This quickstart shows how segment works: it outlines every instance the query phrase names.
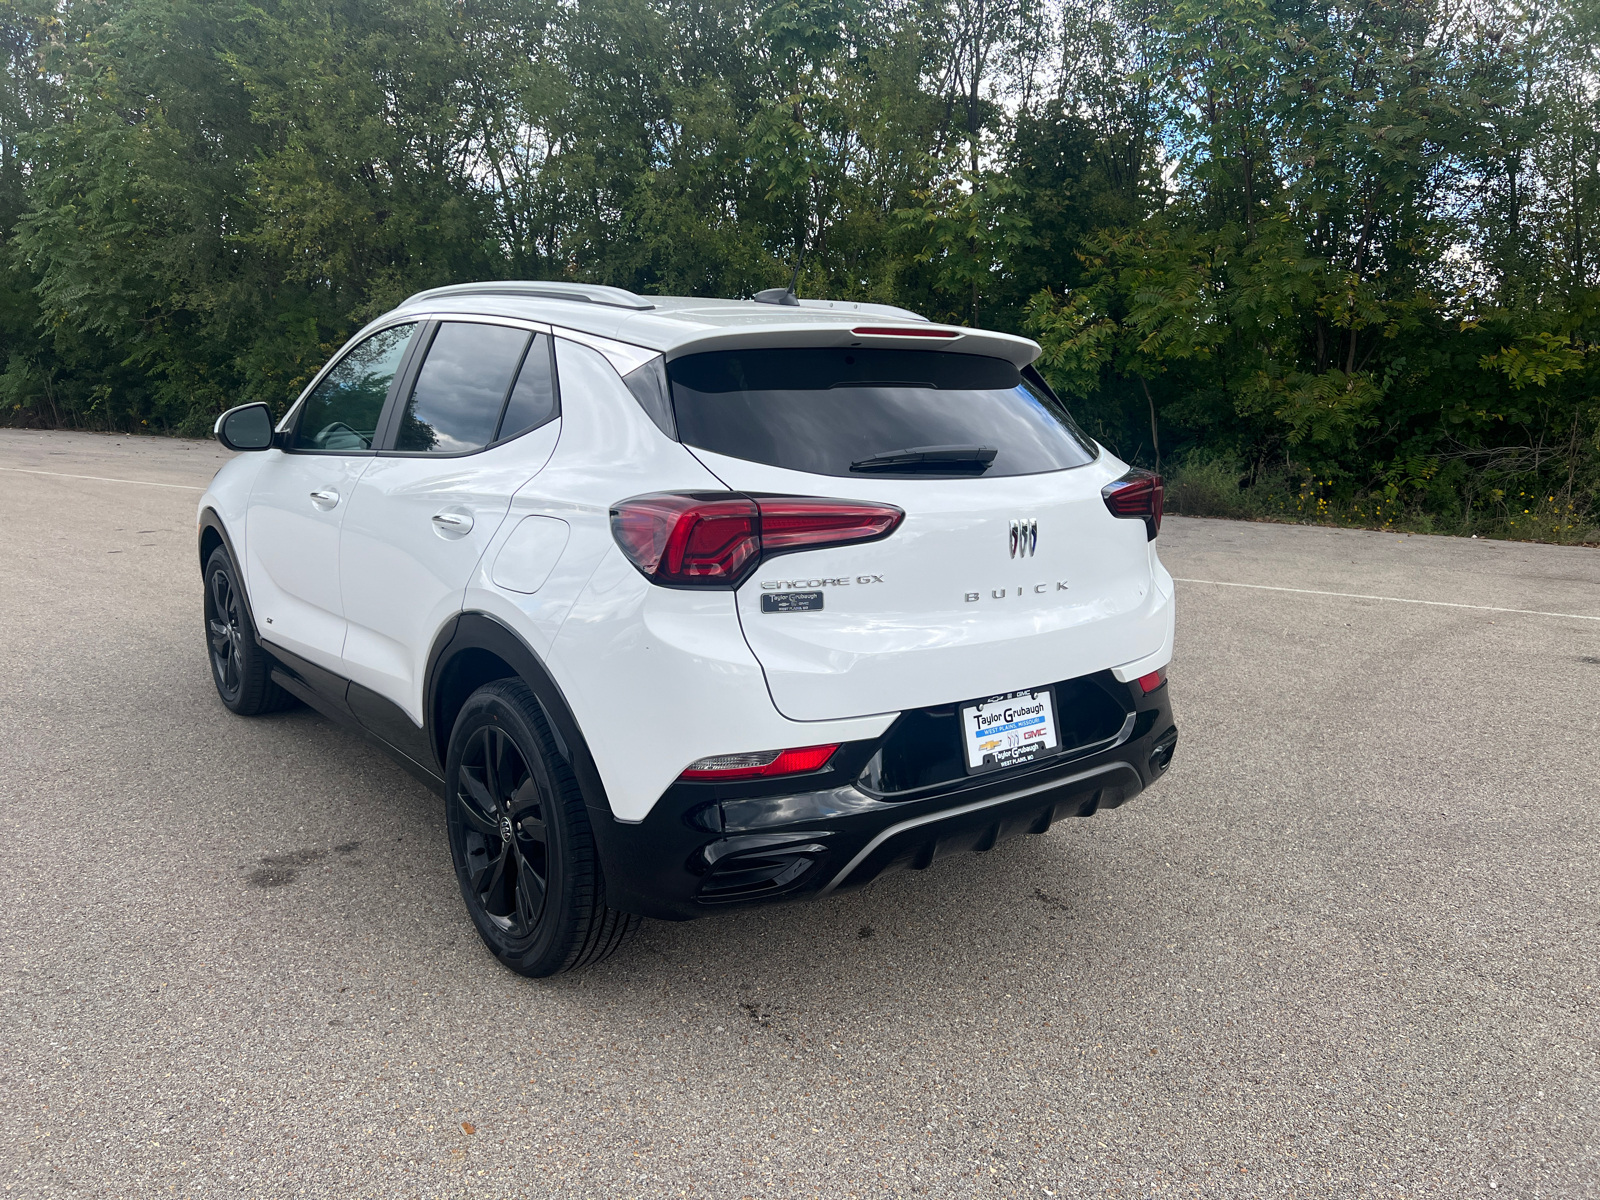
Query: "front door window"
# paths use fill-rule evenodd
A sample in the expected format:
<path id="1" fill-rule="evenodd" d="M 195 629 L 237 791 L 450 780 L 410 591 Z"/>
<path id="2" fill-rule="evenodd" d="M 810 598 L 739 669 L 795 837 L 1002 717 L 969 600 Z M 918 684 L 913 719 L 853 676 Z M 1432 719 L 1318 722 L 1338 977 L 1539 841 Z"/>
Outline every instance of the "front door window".
<path id="1" fill-rule="evenodd" d="M 406 323 L 381 330 L 359 343 L 324 377 L 304 403 L 291 440 L 292 450 L 337 453 L 361 453 L 372 449 L 385 401 L 415 325 Z"/>

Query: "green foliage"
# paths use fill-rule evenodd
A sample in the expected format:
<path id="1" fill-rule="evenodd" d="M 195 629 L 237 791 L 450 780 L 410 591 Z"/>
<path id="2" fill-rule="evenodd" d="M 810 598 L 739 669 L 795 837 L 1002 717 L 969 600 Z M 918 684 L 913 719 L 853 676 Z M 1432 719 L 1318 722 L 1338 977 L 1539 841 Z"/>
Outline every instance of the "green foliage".
<path id="1" fill-rule="evenodd" d="M 895 212 L 908 243 L 918 247 L 912 261 L 929 266 L 935 291 L 952 298 L 970 298 L 970 303 L 948 312 L 929 313 L 934 319 L 979 325 L 982 299 L 1003 287 L 1009 265 L 1021 259 L 1035 243 L 1029 219 L 1022 211 L 1023 189 L 1001 174 L 956 171 L 928 190 L 914 194 L 915 204 Z"/>
<path id="2" fill-rule="evenodd" d="M 1251 504 L 1199 482 L 1221 457 L 1236 464 L 1260 515 L 1358 513 L 1378 525 L 1423 513 L 1449 527 L 1512 530 L 1512 514 L 1494 508 L 1515 486 L 1578 516 L 1540 526 L 1564 537 L 1590 536 L 1597 486 L 1596 278 L 1600 262 L 1586 232 L 1595 217 L 1600 105 L 1591 44 L 1582 43 L 1573 12 L 1552 20 L 1513 11 L 1476 10 L 1477 25 L 1410 2 L 1379 8 L 1327 0 L 1288 4 L 1227 0 L 1167 8 L 1154 68 L 1164 80 L 1166 144 L 1177 165 L 1171 196 L 1142 217 L 1086 236 L 1077 283 L 1038 292 L 1029 305 L 1026 327 L 1044 345 L 1044 367 L 1113 445 L 1126 451 L 1161 441 L 1212 508 Z M 1557 130 L 1567 154 L 1542 164 L 1536 150 L 1543 130 Z M 1151 425 L 1126 398 L 1131 384 L 1147 394 Z"/>
<path id="3" fill-rule="evenodd" d="M 1535 12 L 1496 0 L 1454 11 L 1412 0 L 884 0 L 317 0 L 0 0 L 0 410 L 11 423 L 201 432 L 229 405 L 260 398 L 281 409 L 354 329 L 413 290 L 492 277 L 588 279 L 647 292 L 742 295 L 798 277 L 802 295 L 902 303 L 939 319 L 1029 333 L 1043 345 L 1042 366 L 1092 434 L 1125 459 L 1166 467 L 1179 510 L 1571 538 L 1591 536 L 1600 471 L 1600 12 L 1587 0 Z"/>

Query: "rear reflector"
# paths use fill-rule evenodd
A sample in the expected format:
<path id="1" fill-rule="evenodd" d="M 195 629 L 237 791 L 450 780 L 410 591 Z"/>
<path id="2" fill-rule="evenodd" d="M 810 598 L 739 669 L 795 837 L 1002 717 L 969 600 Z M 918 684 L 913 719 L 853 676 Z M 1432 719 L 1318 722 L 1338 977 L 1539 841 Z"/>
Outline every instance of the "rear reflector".
<path id="1" fill-rule="evenodd" d="M 670 586 L 737 587 L 763 558 L 787 552 L 866 542 L 889 535 L 904 517 L 903 509 L 890 505 L 800 496 L 747 496 L 736 493 L 655 493 L 624 500 L 610 510 L 614 538 L 629 559 L 650 581 Z"/>
<path id="2" fill-rule="evenodd" d="M 724 781 L 788 775 L 817 771 L 823 767 L 838 748 L 839 743 L 782 750 L 720 755 L 697 760 L 682 772 L 680 779 L 691 781 Z"/>
<path id="3" fill-rule="evenodd" d="M 1140 677 L 1137 682 L 1144 693 L 1148 694 L 1156 690 L 1166 682 L 1166 668 L 1162 668 Z"/>
<path id="4" fill-rule="evenodd" d="M 959 331 L 934 327 L 858 327 L 851 330 L 852 335 L 878 337 L 908 337 L 946 339 L 953 339 L 962 336 Z"/>
<path id="5" fill-rule="evenodd" d="M 1147 540 L 1153 540 L 1159 532 L 1164 503 L 1164 488 L 1161 476 L 1136 468 L 1102 488 L 1102 496 L 1108 510 L 1115 516 L 1121 518 L 1135 518 L 1144 520 L 1147 530 Z"/>

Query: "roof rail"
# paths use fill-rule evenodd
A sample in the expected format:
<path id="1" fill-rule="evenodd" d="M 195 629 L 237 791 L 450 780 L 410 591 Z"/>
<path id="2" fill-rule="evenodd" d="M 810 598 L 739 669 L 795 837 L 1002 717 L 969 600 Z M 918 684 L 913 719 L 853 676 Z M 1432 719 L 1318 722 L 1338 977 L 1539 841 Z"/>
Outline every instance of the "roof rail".
<path id="1" fill-rule="evenodd" d="M 402 306 L 408 306 L 425 300 L 469 295 L 499 295 L 591 303 L 632 310 L 649 310 L 655 307 L 652 302 L 632 292 L 611 286 L 560 281 L 513 281 L 490 281 L 454 285 L 425 290 L 408 297 Z"/>

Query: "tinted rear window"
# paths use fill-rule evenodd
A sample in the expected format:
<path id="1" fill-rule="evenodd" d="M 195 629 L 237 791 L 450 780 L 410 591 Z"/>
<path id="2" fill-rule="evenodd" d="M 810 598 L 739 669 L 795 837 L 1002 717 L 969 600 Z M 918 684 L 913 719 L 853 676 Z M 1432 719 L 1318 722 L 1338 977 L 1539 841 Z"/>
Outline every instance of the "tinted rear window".
<path id="1" fill-rule="evenodd" d="M 553 361 L 552 339 L 546 333 L 535 334 L 526 352 L 500 422 L 496 440 L 503 441 L 539 427 L 555 418 L 558 408 Z"/>
<path id="2" fill-rule="evenodd" d="M 1006 360 L 945 352 L 877 349 L 808 348 L 725 351 L 683 357 L 668 364 L 678 434 L 683 442 L 723 455 L 816 474 L 859 478 L 868 473 L 879 475 L 972 475 L 974 468 L 861 469 L 874 456 L 932 447 L 971 447 L 995 451 L 983 477 L 1035 474 L 1079 466 L 1093 460 L 1096 451 L 1057 400 Z"/>
<path id="3" fill-rule="evenodd" d="M 395 433 L 394 448 L 398 451 L 451 454 L 477 450 L 492 440 L 515 375 L 529 342 L 530 333 L 518 328 L 463 322 L 448 322 L 440 325 L 417 377 Z"/>

